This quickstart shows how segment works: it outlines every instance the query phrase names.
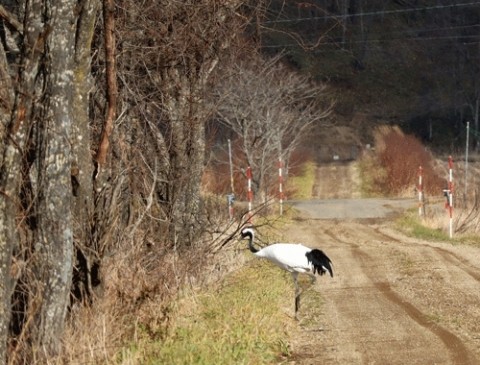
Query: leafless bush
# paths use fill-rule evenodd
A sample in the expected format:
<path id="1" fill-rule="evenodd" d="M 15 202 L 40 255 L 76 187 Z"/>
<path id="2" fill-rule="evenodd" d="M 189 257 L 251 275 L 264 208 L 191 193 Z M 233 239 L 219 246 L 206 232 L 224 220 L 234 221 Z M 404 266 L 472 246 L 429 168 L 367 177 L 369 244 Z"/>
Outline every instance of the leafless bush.
<path id="1" fill-rule="evenodd" d="M 455 231 L 462 234 L 478 234 L 480 231 L 480 207 L 479 190 L 475 188 L 474 193 L 474 197 L 470 200 L 469 205 L 463 204 L 463 208 L 455 210 Z"/>
<path id="2" fill-rule="evenodd" d="M 418 139 L 410 135 L 406 135 L 397 127 L 380 127 L 375 132 L 375 148 L 374 163 L 379 171 L 375 176 L 373 184 L 375 190 L 387 194 L 398 194 L 406 191 L 413 195 L 414 190 L 418 183 L 418 170 L 421 165 L 423 171 L 423 188 L 425 193 L 438 195 L 444 187 L 444 179 L 441 178 L 434 169 L 433 161 L 433 157 L 429 151 L 425 148 Z"/>

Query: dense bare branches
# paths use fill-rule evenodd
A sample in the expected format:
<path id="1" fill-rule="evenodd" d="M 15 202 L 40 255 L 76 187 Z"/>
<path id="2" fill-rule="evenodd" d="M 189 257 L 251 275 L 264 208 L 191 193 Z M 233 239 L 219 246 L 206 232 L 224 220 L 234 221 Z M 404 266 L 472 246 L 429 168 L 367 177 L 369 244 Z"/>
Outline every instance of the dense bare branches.
<path id="1" fill-rule="evenodd" d="M 291 70 L 281 63 L 281 58 L 267 59 L 258 56 L 239 61 L 229 69 L 216 90 L 219 106 L 218 110 L 219 120 L 234 131 L 240 140 L 241 150 L 245 157 L 245 162 L 255 170 L 256 189 L 265 195 L 265 191 L 268 187 L 267 176 L 275 176 L 273 170 L 277 168 L 276 162 L 280 156 L 285 162 L 289 160 L 290 155 L 304 134 L 313 125 L 318 122 L 327 123 L 327 118 L 331 110 L 324 84 L 315 83 L 310 79 Z"/>
<path id="2" fill-rule="evenodd" d="M 123 87 L 122 102 L 128 111 L 124 117 L 142 122 L 124 128 L 136 128 L 138 134 L 149 133 L 144 140 L 158 153 L 159 171 L 157 194 L 164 203 L 165 215 L 170 223 L 166 228 L 169 233 L 170 241 L 181 244 L 193 243 L 201 215 L 200 184 L 205 158 L 205 124 L 212 112 L 204 97 L 209 94 L 208 83 L 218 63 L 239 34 L 246 21 L 237 13 L 243 1 L 215 1 L 205 0 L 192 2 L 145 2 L 140 5 L 136 2 L 124 2 L 121 6 L 122 13 L 118 20 L 121 39 L 119 65 L 119 73 Z"/>
<path id="3" fill-rule="evenodd" d="M 63 1 L 32 1 L 17 7 L 10 4 L 0 9 L 3 20 L 0 48 L 0 141 L 1 145 L 0 196 L 0 282 L 1 315 L 0 362 L 4 362 L 9 341 L 11 362 L 28 362 L 34 347 L 51 354 L 59 351 L 68 305 L 77 299 L 91 304 L 94 286 L 109 278 L 102 270 L 107 257 L 128 256 L 128 249 L 143 254 L 155 245 L 154 253 L 159 262 L 174 257 L 180 250 L 191 249 L 209 216 L 203 213 L 200 187 L 205 159 L 205 124 L 212 114 L 211 105 L 205 101 L 217 66 L 240 35 L 250 16 L 249 11 L 257 6 L 242 8 L 246 2 L 241 0 L 163 1 L 105 1 L 104 23 L 98 21 L 99 0 Z M 102 165 L 101 176 L 94 174 L 94 157 Z M 10 317 L 12 298 L 15 303 L 15 315 Z M 165 278 L 179 285 L 176 277 Z"/>

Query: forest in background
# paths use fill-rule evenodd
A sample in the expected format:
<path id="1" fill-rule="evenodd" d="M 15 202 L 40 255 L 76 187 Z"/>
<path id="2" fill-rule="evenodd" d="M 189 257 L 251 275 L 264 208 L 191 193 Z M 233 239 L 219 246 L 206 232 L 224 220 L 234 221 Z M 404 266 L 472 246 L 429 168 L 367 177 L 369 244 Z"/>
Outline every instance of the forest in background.
<path id="1" fill-rule="evenodd" d="M 284 53 L 292 65 L 320 80 L 326 81 L 334 89 L 337 101 L 335 110 L 338 121 L 358 128 L 360 135 L 364 125 L 360 122 L 366 118 L 368 123 L 389 124 L 398 124 L 407 132 L 413 133 L 430 145 L 444 151 L 465 140 L 465 124 L 468 120 L 476 131 L 475 140 L 479 135 L 478 121 L 480 89 L 480 3 L 473 1 L 407 1 L 385 0 L 366 1 L 346 0 L 289 1 L 273 0 L 265 13 L 261 29 L 261 42 L 263 52 L 271 54 Z"/>

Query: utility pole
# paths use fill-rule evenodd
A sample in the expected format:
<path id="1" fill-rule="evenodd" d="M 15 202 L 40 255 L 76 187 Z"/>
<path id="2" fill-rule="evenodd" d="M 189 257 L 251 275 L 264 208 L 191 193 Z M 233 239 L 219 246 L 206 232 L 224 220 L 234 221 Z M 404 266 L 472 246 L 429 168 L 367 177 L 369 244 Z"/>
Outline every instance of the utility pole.
<path id="1" fill-rule="evenodd" d="M 229 161 L 230 173 L 231 192 L 232 195 L 234 195 L 234 186 L 233 171 L 232 154 L 231 141 L 232 140 L 228 139 Z"/>
<path id="2" fill-rule="evenodd" d="M 422 166 L 419 166 L 418 171 L 418 212 L 419 216 L 423 216 L 424 214 L 424 207 L 423 200 L 424 202 L 423 189 L 423 170 Z"/>
<path id="3" fill-rule="evenodd" d="M 229 160 L 230 175 L 231 193 L 227 195 L 227 200 L 229 215 L 230 219 L 233 219 L 234 213 L 233 209 L 233 205 L 235 200 L 234 188 L 233 169 L 232 156 L 231 141 L 232 140 L 228 139 Z"/>
<path id="4" fill-rule="evenodd" d="M 453 160 L 452 156 L 449 156 L 448 161 L 449 174 L 447 175 L 449 176 L 448 181 L 448 193 L 447 197 L 448 201 L 449 219 L 449 235 L 451 239 L 453 236 L 453 193 L 454 189 L 453 178 Z"/>
<path id="5" fill-rule="evenodd" d="M 246 171 L 247 179 L 247 187 L 248 207 L 248 222 L 250 222 L 251 224 L 252 212 L 253 195 L 252 186 L 252 170 L 250 166 L 248 166 Z"/>
<path id="6" fill-rule="evenodd" d="M 470 122 L 467 122 L 466 129 L 466 141 L 465 160 L 465 175 L 464 192 L 464 196 L 465 206 L 467 203 L 467 194 L 468 188 L 467 190 L 468 182 L 468 163 L 469 143 L 469 128 Z"/>

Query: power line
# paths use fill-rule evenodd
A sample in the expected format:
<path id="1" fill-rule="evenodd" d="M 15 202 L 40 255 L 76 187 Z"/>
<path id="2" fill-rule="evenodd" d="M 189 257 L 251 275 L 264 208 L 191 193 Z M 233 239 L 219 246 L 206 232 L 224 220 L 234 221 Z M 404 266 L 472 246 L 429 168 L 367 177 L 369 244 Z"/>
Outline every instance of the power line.
<path id="1" fill-rule="evenodd" d="M 448 26 L 444 27 L 428 28 L 418 28 L 416 29 L 414 28 L 406 30 L 398 31 L 393 31 L 389 34 L 395 34 L 414 33 L 441 32 L 449 30 L 462 30 L 470 28 L 476 28 L 480 27 L 480 24 L 467 24 L 469 25 Z"/>
<path id="2" fill-rule="evenodd" d="M 464 24 L 466 25 L 450 26 L 430 28 L 411 28 L 403 30 L 394 30 L 388 33 L 388 34 L 392 35 L 397 34 L 422 33 L 437 32 L 442 32 L 454 30 L 454 31 L 471 29 L 472 28 L 480 28 L 480 24 Z"/>
<path id="3" fill-rule="evenodd" d="M 478 35 L 456 35 L 448 36 L 426 37 L 407 37 L 401 38 L 379 39 L 362 40 L 342 41 L 334 41 L 322 42 L 318 44 L 324 46 L 332 45 L 339 46 L 347 45 L 352 44 L 364 44 L 381 43 L 397 41 L 404 41 L 408 40 L 415 41 L 429 41 L 438 40 L 467 39 L 480 39 L 480 34 Z M 317 44 L 312 44 L 288 43 L 290 44 L 274 45 L 264 45 L 260 47 L 265 49 L 272 48 L 284 48 L 299 47 L 308 49 L 311 48 L 318 48 Z M 477 43 L 479 42 L 465 42 L 465 44 Z"/>
<path id="4" fill-rule="evenodd" d="M 480 36 L 471 34 L 465 35 L 458 34 L 439 36 L 416 36 L 400 38 L 388 38 L 388 36 L 407 34 L 409 34 L 455 31 L 468 31 L 468 29 L 479 28 L 480 24 L 470 24 L 466 25 L 450 26 L 431 28 L 423 28 L 399 30 L 389 32 L 385 38 L 369 40 L 335 41 L 323 42 L 319 43 L 315 40 L 309 44 L 302 42 L 278 45 L 265 45 L 261 48 L 279 48 L 300 47 L 310 49 L 316 48 L 320 45 L 333 45 L 340 46 L 348 44 L 361 43 L 365 44 L 387 42 L 403 40 L 424 41 L 429 41 L 457 39 L 475 39 Z M 456 6 L 458 5 L 445 5 L 440 6 L 412 9 L 408 10 L 418 10 L 443 7 L 442 8 Z M 467 42 L 461 42 L 462 45 L 468 45 L 479 44 L 475 41 L 471 41 Z M 476 4 L 480 4 L 480 2 L 473 3 L 457 4 L 465 6 Z M 375 14 L 383 14 L 383 12 L 375 12 Z M 403 10 L 395 11 L 396 12 L 402 12 Z M 313 18 L 303 18 L 310 20 Z M 374 14 L 372 13 L 362 13 L 365 14 Z M 299 20 L 290 20 L 294 22 Z M 358 16 L 362 14 L 355 14 Z"/>
<path id="5" fill-rule="evenodd" d="M 338 19 L 345 19 L 364 16 L 380 16 L 403 13 L 415 12 L 429 10 L 435 10 L 449 8 L 467 7 L 470 6 L 480 5 L 480 2 L 470 2 L 468 3 L 442 5 L 430 6 L 411 9 L 405 9 L 389 10 L 366 12 L 358 13 L 354 14 L 334 15 L 326 15 L 322 16 L 314 17 L 291 19 L 271 20 L 267 20 L 262 23 L 264 24 L 289 23 L 293 23 L 305 21 L 319 20 Z"/>

